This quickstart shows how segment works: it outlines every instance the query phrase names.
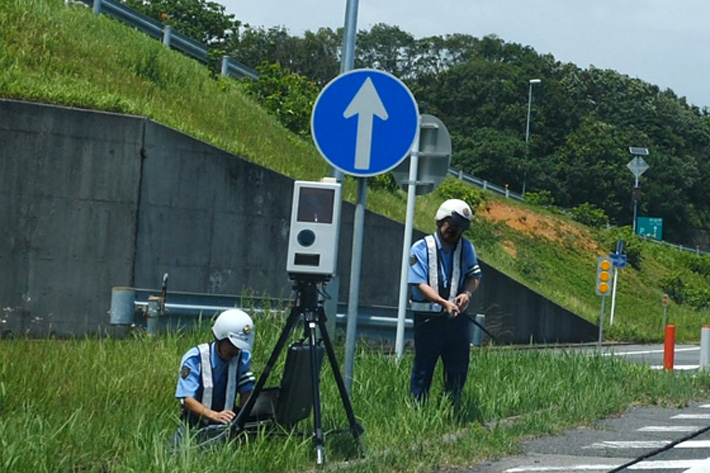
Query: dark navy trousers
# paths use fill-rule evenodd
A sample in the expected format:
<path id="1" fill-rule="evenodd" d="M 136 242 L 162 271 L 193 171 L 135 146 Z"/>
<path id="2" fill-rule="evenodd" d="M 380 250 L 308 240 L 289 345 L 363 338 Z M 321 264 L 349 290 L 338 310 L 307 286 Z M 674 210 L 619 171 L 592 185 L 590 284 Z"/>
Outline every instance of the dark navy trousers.
<path id="1" fill-rule="evenodd" d="M 427 396 L 430 388 L 435 367 L 438 359 L 442 359 L 444 371 L 444 389 L 457 401 L 465 384 L 469 366 L 470 344 L 470 331 L 469 322 L 464 313 L 454 318 L 449 318 L 446 314 L 414 313 L 414 332 L 415 356 L 411 380 L 411 395 L 418 400 L 424 400 Z"/>

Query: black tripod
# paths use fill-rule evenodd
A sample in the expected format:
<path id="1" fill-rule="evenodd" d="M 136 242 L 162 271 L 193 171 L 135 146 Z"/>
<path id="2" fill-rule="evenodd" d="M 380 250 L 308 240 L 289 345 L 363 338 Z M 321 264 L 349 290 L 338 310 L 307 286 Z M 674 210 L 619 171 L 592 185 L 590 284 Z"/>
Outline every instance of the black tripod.
<path id="1" fill-rule="evenodd" d="M 325 463 L 324 446 L 324 438 L 321 420 L 321 409 L 319 383 L 319 367 L 317 351 L 316 327 L 320 328 L 320 333 L 350 426 L 350 430 L 359 447 L 363 451 L 360 435 L 364 432 L 362 427 L 357 423 L 325 324 L 325 315 L 323 307 L 319 304 L 317 284 L 324 281 L 320 278 L 303 276 L 295 281 L 294 288 L 297 294 L 296 302 L 292 308 L 284 328 L 259 379 L 251 395 L 232 423 L 232 429 L 238 433 L 243 431 L 246 422 L 258 397 L 262 390 L 280 354 L 284 348 L 298 320 L 303 316 L 305 333 L 309 343 L 313 401 L 314 439 L 316 450 L 317 465 L 321 466 Z"/>

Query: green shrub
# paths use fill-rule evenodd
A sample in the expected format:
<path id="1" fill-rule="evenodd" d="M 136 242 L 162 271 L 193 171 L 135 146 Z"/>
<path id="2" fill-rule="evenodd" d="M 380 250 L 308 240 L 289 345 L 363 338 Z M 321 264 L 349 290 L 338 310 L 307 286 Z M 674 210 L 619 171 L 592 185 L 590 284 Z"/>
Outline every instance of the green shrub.
<path id="1" fill-rule="evenodd" d="M 525 194 L 525 201 L 530 204 L 540 206 L 547 207 L 555 205 L 555 201 L 550 191 L 544 190 L 537 192 L 529 192 Z"/>
<path id="2" fill-rule="evenodd" d="M 693 253 L 685 253 L 684 251 L 682 258 L 685 265 L 691 270 L 701 276 L 706 278 L 710 278 L 710 256 L 706 255 L 700 255 Z"/>
<path id="3" fill-rule="evenodd" d="M 680 305 L 685 302 L 687 294 L 687 289 L 680 272 L 675 272 L 665 277 L 660 280 L 662 290 L 676 303 Z"/>
<path id="4" fill-rule="evenodd" d="M 644 243 L 642 239 L 632 233 L 631 227 L 625 227 L 614 227 L 605 232 L 601 246 L 607 249 L 611 253 L 616 251 L 618 241 L 623 241 L 624 245 L 623 252 L 627 257 L 627 263 L 635 269 L 640 271 L 643 257 Z"/>
<path id="5" fill-rule="evenodd" d="M 603 210 L 590 203 L 584 203 L 572 208 L 571 215 L 574 220 L 586 225 L 596 228 L 603 228 L 609 223 L 609 219 Z"/>
<path id="6" fill-rule="evenodd" d="M 446 179 L 437 189 L 437 193 L 443 200 L 454 199 L 460 199 L 467 203 L 475 213 L 477 209 L 485 199 L 482 191 L 477 190 L 458 180 L 454 179 Z"/>
<path id="7" fill-rule="evenodd" d="M 368 187 L 375 189 L 382 189 L 395 194 L 399 187 L 392 173 L 388 172 L 372 177 L 368 178 Z"/>
<path id="8" fill-rule="evenodd" d="M 310 119 L 312 108 L 319 91 L 317 85 L 304 76 L 292 73 L 278 64 L 265 63 L 256 68 L 260 75 L 258 80 L 245 80 L 246 89 L 250 95 L 254 96 L 264 108 L 274 115 L 285 128 L 303 137 L 310 135 Z"/>
<path id="9" fill-rule="evenodd" d="M 706 289 L 689 287 L 686 290 L 686 301 L 689 306 L 696 310 L 701 310 L 710 308 L 710 291 Z"/>

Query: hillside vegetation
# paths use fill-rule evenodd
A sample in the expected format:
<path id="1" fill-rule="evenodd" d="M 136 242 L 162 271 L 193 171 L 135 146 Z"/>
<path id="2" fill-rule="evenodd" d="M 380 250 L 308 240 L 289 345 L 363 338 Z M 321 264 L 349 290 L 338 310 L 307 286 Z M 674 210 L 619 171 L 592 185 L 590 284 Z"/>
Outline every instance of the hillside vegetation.
<path id="1" fill-rule="evenodd" d="M 245 84 L 213 75 L 208 68 L 168 49 L 159 42 L 103 16 L 97 16 L 83 5 L 66 4 L 59 0 L 2 0 L 0 11 L 0 97 L 143 115 L 185 132 L 252 161 L 298 179 L 319 179 L 330 171 L 311 143 L 289 132 L 245 93 Z M 668 310 L 669 321 L 678 325 L 678 340 L 698 340 L 701 325 L 710 321 L 710 257 L 683 252 L 643 241 L 632 235 L 629 228 L 591 228 L 576 222 L 555 208 L 515 204 L 448 179 L 437 192 L 417 198 L 416 226 L 425 231 L 433 230 L 433 215 L 440 200 L 453 196 L 462 197 L 477 207 L 476 223 L 470 233 L 483 260 L 576 313 L 596 323 L 599 318 L 600 299 L 593 290 L 597 256 L 610 252 L 620 238 L 626 241 L 630 264 L 620 275 L 614 328 L 605 327 L 606 337 L 625 341 L 661 340 L 662 294 L 667 291 L 673 299 Z M 373 184 L 366 199 L 369 208 L 394 219 L 404 221 L 406 194 Z M 355 184 L 349 177 L 345 183 L 345 198 L 355 199 Z"/>

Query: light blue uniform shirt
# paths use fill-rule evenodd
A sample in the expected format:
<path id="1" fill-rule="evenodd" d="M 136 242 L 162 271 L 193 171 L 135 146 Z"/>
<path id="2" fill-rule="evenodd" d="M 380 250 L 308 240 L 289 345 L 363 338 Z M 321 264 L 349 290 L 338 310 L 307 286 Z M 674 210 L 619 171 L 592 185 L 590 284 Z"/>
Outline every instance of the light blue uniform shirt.
<path id="1" fill-rule="evenodd" d="M 416 287 L 422 283 L 429 284 L 428 271 L 429 273 L 428 249 L 425 239 L 420 239 L 410 248 L 410 266 L 408 274 L 408 283 L 412 289 L 412 301 L 427 302 L 425 298 Z M 452 292 L 454 296 L 462 292 L 468 277 L 481 278 L 482 274 L 473 244 L 462 237 L 457 245 L 463 244 L 461 259 L 461 276 L 458 287 Z M 453 255 L 456 248 L 446 251 L 439 240 L 439 236 L 435 232 L 434 236 L 438 250 L 439 280 L 444 289 L 448 288 L 453 270 Z M 439 291 L 439 287 L 434 289 Z"/>
<path id="2" fill-rule="evenodd" d="M 203 388 L 202 380 L 200 354 L 198 347 L 193 347 L 183 357 L 180 370 L 175 397 L 181 399 L 192 397 L 201 401 Z M 213 410 L 223 410 L 226 397 L 226 389 L 228 378 L 228 370 L 229 362 L 220 358 L 216 352 L 216 343 L 212 342 L 210 346 L 210 355 L 212 367 L 213 383 Z M 237 383 L 237 392 L 241 394 L 253 390 L 253 376 L 250 369 L 251 355 L 249 351 L 242 350 L 236 377 Z M 225 408 L 233 409 L 232 405 Z"/>

